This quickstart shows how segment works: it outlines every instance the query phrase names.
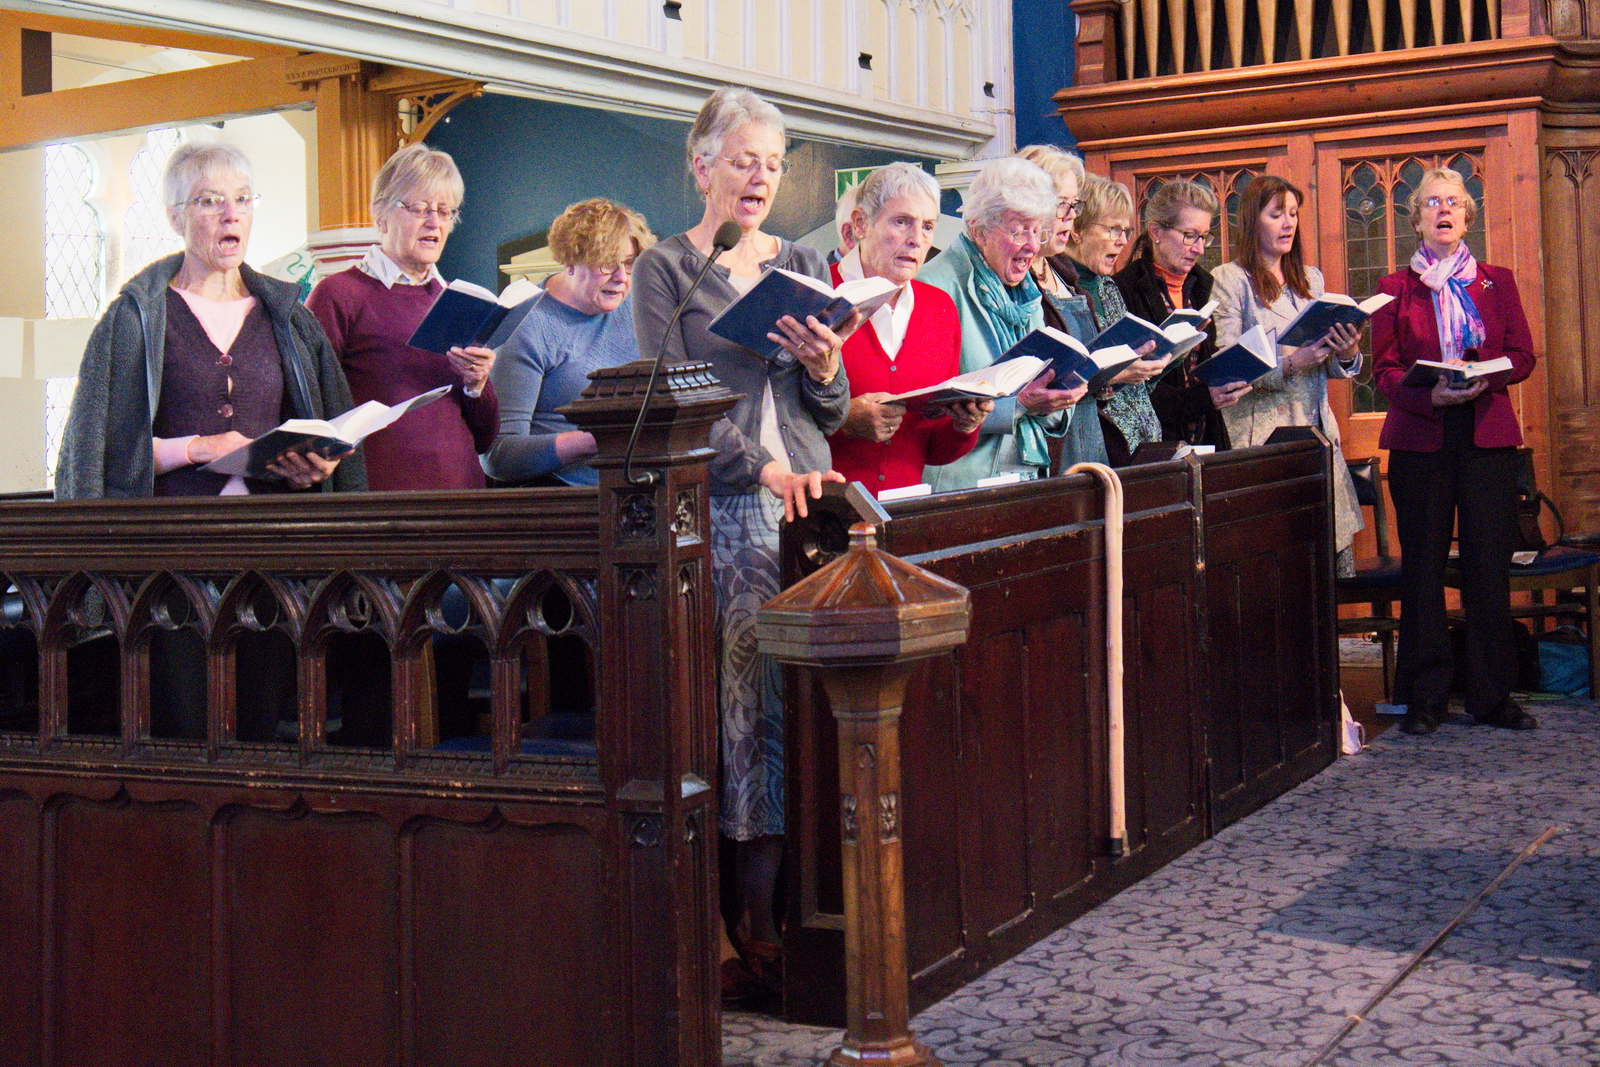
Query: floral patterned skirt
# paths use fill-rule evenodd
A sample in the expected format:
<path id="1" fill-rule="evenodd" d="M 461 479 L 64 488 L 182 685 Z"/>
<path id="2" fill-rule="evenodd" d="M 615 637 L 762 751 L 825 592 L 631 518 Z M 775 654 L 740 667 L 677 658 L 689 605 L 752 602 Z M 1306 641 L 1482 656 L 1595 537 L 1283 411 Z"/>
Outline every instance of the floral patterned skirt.
<path id="1" fill-rule="evenodd" d="M 738 841 L 785 833 L 784 715 L 781 665 L 758 652 L 755 629 L 757 611 L 780 591 L 778 531 L 783 512 L 782 503 L 763 489 L 752 493 L 710 497 L 711 546 L 719 641 L 719 693 L 721 765 L 721 831 Z"/>

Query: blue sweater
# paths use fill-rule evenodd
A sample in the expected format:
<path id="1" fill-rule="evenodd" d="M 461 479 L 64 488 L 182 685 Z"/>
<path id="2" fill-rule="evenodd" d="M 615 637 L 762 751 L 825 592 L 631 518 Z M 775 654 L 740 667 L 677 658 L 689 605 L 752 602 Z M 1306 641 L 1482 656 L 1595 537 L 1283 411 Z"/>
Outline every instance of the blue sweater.
<path id="1" fill-rule="evenodd" d="M 631 293 L 615 311 L 594 315 L 583 314 L 545 293 L 510 338 L 497 352 L 490 379 L 499 398 L 500 427 L 498 437 L 480 460 L 486 473 L 499 481 L 518 482 L 550 474 L 571 485 L 597 485 L 597 471 L 584 460 L 562 467 L 555 451 L 555 436 L 578 428 L 555 410 L 577 399 L 588 383 L 589 371 L 625 364 L 639 358 L 635 339 Z"/>

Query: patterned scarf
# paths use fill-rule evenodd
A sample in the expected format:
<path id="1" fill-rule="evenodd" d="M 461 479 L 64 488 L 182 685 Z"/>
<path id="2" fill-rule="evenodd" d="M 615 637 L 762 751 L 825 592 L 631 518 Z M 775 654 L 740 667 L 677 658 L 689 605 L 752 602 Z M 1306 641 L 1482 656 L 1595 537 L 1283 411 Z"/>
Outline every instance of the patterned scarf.
<path id="1" fill-rule="evenodd" d="M 1467 287 L 1477 276 L 1477 262 L 1463 241 L 1452 256 L 1442 260 L 1424 244 L 1418 247 L 1409 264 L 1424 284 L 1431 289 L 1442 354 L 1445 359 L 1464 359 L 1467 351 L 1479 347 L 1487 336 L 1484 324 Z"/>
<path id="2" fill-rule="evenodd" d="M 984 259 L 980 248 L 964 233 L 959 239 L 972 247 L 965 249 L 973 265 L 972 285 L 979 302 L 989 319 L 992 333 L 997 343 L 993 349 L 997 358 L 1030 332 L 1029 325 L 1043 295 L 1030 273 L 1016 286 L 1006 286 Z M 1017 444 L 1022 462 L 1037 467 L 1048 467 L 1050 462 L 1046 433 L 1033 416 L 1018 419 L 1016 425 Z"/>

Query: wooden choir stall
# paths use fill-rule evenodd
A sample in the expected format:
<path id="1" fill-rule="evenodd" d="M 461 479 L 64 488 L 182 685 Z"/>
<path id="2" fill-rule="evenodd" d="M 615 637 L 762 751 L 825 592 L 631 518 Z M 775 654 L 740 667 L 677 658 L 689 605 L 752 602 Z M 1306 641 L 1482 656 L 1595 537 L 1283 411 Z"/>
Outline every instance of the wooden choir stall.
<path id="1" fill-rule="evenodd" d="M 1327 448 L 1313 431 L 1288 431 L 1284 444 L 1122 469 L 1124 576 L 1123 610 L 1126 842 L 1112 842 L 1107 739 L 1104 510 L 1099 483 L 1083 475 L 879 504 L 855 487 L 833 493 L 784 534 L 786 581 L 792 583 L 842 552 L 851 523 L 871 524 L 879 547 L 971 592 L 968 643 L 912 675 L 900 714 L 898 830 L 902 844 L 910 1010 L 921 1010 L 1330 764 L 1337 756 L 1338 695 Z M 789 851 L 785 940 L 785 1010 L 790 1019 L 837 1026 L 845 1021 L 838 729 L 810 673 L 789 672 Z"/>
<path id="2" fill-rule="evenodd" d="M 658 472 L 654 485 L 625 484 L 621 456 L 650 368 L 640 363 L 601 374 L 570 414 L 602 443 L 600 488 L 50 503 L 0 502 L 5 652 L 0 734 L 0 1057 L 8 1066 L 329 1067 L 715 1064 L 721 1060 L 714 905 L 716 760 L 706 481 L 707 428 L 733 401 L 702 364 L 671 368 L 645 425 L 634 469 Z M 151 649 L 185 642 L 204 682 L 204 737 L 172 738 L 152 716 Z M 275 740 L 239 741 L 235 713 L 272 679 L 235 673 L 238 649 L 267 642 L 294 668 L 292 704 Z M 488 708 L 480 724 L 449 725 L 429 676 L 447 641 L 474 641 L 490 663 Z M 353 678 L 338 662 L 341 648 L 364 641 L 388 670 Z M 352 717 L 378 703 L 382 730 L 353 731 Z M 393 702 L 366 699 L 387 681 Z"/>
<path id="3" fill-rule="evenodd" d="M 701 364 L 668 368 L 634 460 L 648 485 L 625 479 L 622 453 L 649 367 L 633 364 L 598 374 L 570 415 L 600 441 L 600 487 L 452 493 L 312 494 L 202 501 L 0 502 L 0 1021 L 0 1048 L 16 1067 L 361 1064 L 365 1067 L 719 1064 L 715 638 L 707 540 L 707 430 L 733 400 Z M 1078 476 L 878 505 L 852 486 L 784 533 L 789 579 L 812 572 L 845 549 L 850 524 L 866 522 L 879 547 L 925 570 L 958 594 L 965 647 L 929 646 L 905 693 L 892 836 L 904 854 L 904 967 L 915 1012 L 1329 764 L 1337 721 L 1328 450 L 1319 439 L 1125 469 L 1126 841 L 1108 841 L 1104 502 L 1097 482 Z M 813 676 L 791 670 L 786 1009 L 791 1018 L 842 1024 L 844 918 L 837 730 Z M 178 736 L 163 722 L 160 678 L 188 661 L 204 694 L 201 736 Z M 260 706 L 272 678 L 241 667 L 278 656 L 288 697 L 274 737 L 244 737 L 242 708 Z M 487 662 L 481 715 L 461 715 L 446 667 L 464 644 Z"/>

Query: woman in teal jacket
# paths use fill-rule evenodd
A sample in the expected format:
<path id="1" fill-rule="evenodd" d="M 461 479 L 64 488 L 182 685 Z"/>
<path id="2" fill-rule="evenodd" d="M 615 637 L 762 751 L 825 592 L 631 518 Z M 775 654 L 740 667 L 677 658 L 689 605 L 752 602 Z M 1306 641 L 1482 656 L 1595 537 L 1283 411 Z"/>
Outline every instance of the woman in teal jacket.
<path id="1" fill-rule="evenodd" d="M 1026 335 L 1043 324 L 1041 294 L 1030 269 L 1056 219 L 1056 183 L 1036 164 L 1014 156 L 991 160 L 974 180 L 962 208 L 968 231 L 921 272 L 918 279 L 946 291 L 955 302 L 962 329 L 961 371 L 965 372 L 989 366 Z M 1016 398 L 999 400 L 981 426 L 979 443 L 964 457 L 951 464 L 924 468 L 924 480 L 938 492 L 971 488 L 981 479 L 1014 472 L 1026 479 L 1049 475 L 1048 437 L 1064 435 L 1072 416 L 1071 407 L 1084 395 L 1085 385 L 1066 390 L 1050 388 L 1050 374 L 1031 382 Z"/>

